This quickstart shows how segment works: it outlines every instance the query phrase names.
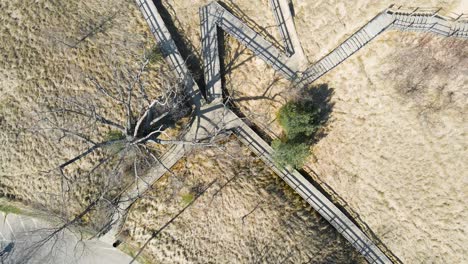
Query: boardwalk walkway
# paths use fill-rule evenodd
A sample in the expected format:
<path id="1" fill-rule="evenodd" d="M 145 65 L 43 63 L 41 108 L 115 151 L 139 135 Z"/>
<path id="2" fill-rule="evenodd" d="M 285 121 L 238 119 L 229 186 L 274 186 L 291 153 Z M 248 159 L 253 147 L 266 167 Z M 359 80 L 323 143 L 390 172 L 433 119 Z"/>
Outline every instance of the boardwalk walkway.
<path id="1" fill-rule="evenodd" d="M 274 46 L 215 1 L 200 9 L 202 48 L 207 100 L 204 104 L 201 93 L 188 70 L 157 9 L 151 0 L 136 0 L 167 61 L 183 81 L 187 92 L 191 96 L 195 109 L 195 118 L 188 132 L 184 137 L 187 142 L 196 142 L 204 138 L 208 138 L 222 131 L 230 129 L 277 174 L 316 210 L 371 263 L 388 263 L 392 262 L 373 241 L 330 200 L 297 171 L 279 167 L 272 161 L 273 149 L 244 122 L 222 104 L 221 68 L 218 45 L 218 27 L 238 40 L 286 78 L 300 85 L 306 85 L 314 81 L 356 52 L 379 34 L 390 28 L 430 32 L 447 36 L 467 38 L 467 24 L 464 16 L 460 16 L 455 19 L 445 17 L 436 12 L 417 10 L 409 11 L 399 7 L 390 8 L 379 14 L 330 53 L 301 73 L 299 60 L 304 57 L 294 26 L 291 12 L 285 0 L 269 0 L 284 44 L 284 51 Z M 174 145 L 169 152 L 161 158 L 161 163 L 157 166 L 122 197 L 122 215 L 115 216 L 114 223 L 119 222 L 130 206 L 163 175 L 195 145 Z M 115 240 L 119 227 L 116 223 L 103 239 L 107 241 Z"/>
<path id="2" fill-rule="evenodd" d="M 328 54 L 303 72 L 299 85 L 304 86 L 310 84 L 335 67 L 359 50 L 377 36 L 386 30 L 394 29 L 404 31 L 428 32 L 448 37 L 456 37 L 468 39 L 468 16 L 464 15 L 458 15 L 454 18 L 444 16 L 439 13 L 440 9 L 426 9 L 394 7 L 390 8 L 379 14 Z"/>
<path id="3" fill-rule="evenodd" d="M 295 53 L 295 48 L 292 42 L 291 36 L 291 32 L 289 30 L 287 25 L 288 21 L 292 21 L 291 16 L 287 16 L 292 12 L 284 12 L 285 8 L 285 7 L 281 5 L 282 4 L 280 3 L 285 1 L 270 0 L 270 5 L 272 9 L 281 37 L 284 43 L 284 50 L 287 56 L 293 56 Z"/>
<path id="4" fill-rule="evenodd" d="M 278 175 L 294 190 L 305 200 L 325 219 L 346 239 L 367 259 L 369 263 L 392 263 L 384 253 L 360 230 L 358 226 L 339 210 L 339 208 L 315 187 L 301 174 L 295 170 L 278 167 L 272 159 L 273 149 L 248 126 L 244 123 L 234 128 L 234 130 L 240 141 L 250 148 L 252 152 L 256 154 Z"/>
<path id="5" fill-rule="evenodd" d="M 237 116 L 229 115 L 230 111 L 226 111 L 223 105 L 217 104 L 203 104 L 204 101 L 200 90 L 189 71 L 172 37 L 156 7 L 152 1 L 140 0 L 136 1 L 155 38 L 161 50 L 166 61 L 174 71 L 178 78 L 182 80 L 185 88 L 186 94 L 190 95 L 191 101 L 194 107 L 195 116 L 190 127 L 187 132 L 182 138 L 187 144 L 177 144 L 172 146 L 163 156 L 159 158 L 159 163 L 154 166 L 150 171 L 143 176 L 137 179 L 133 185 L 123 194 L 119 197 L 118 210 L 109 221 L 108 230 L 103 230 L 104 235 L 99 239 L 111 244 L 114 243 L 119 234 L 121 225 L 125 217 L 128 210 L 134 202 L 144 195 L 144 194 L 151 186 L 174 166 L 179 160 L 185 156 L 187 152 L 198 145 L 203 145 L 205 140 L 222 132 Z"/>
<path id="6" fill-rule="evenodd" d="M 278 29 L 280 33 L 282 39 L 284 43 L 284 50 L 285 54 L 289 57 L 288 64 L 294 69 L 300 69 L 308 65 L 308 62 L 305 55 L 296 30 L 293 17 L 292 11 L 288 0 L 270 0 L 270 6 L 275 17 Z"/>
<path id="7" fill-rule="evenodd" d="M 199 88 L 194 80 L 185 64 L 185 61 L 182 57 L 170 33 L 156 7 L 152 1 L 142 0 L 136 0 L 138 6 L 144 18 L 148 24 L 151 32 L 156 39 L 161 51 L 167 62 L 181 80 L 185 88 L 186 94 L 191 97 L 192 104 L 196 106 L 199 110 L 202 98 Z"/>
<path id="8" fill-rule="evenodd" d="M 269 42 L 260 34 L 256 32 L 215 1 L 199 9 L 200 13 L 203 61 L 204 65 L 207 97 L 210 102 L 217 100 L 218 103 L 222 98 L 218 36 L 218 27 L 228 34 L 235 38 L 244 45 L 256 55 L 279 72 L 286 78 L 294 81 L 297 77 L 297 58 L 284 53 Z M 293 23 L 285 23 L 284 18 L 277 20 L 280 22 L 281 34 L 285 35 L 292 30 L 287 28 Z M 293 50 L 296 50 L 290 37 L 287 42 Z M 279 0 L 273 0 L 277 4 Z M 302 50 L 299 46 L 297 50 Z M 279 11 L 276 7 L 275 10 Z"/>

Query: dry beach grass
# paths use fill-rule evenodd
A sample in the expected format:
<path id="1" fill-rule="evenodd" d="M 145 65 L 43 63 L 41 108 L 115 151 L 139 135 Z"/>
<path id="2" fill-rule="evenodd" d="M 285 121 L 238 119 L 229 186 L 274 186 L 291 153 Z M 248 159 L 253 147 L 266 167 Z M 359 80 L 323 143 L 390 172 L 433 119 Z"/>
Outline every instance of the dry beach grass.
<path id="1" fill-rule="evenodd" d="M 0 169 L 0 190 L 2 195 L 22 201 L 26 204 L 54 209 L 62 206 L 60 177 L 53 177 L 41 171 L 50 169 L 83 150 L 81 142 L 70 140 L 57 145 L 54 140 L 60 135 L 25 132 L 22 128 L 27 128 L 35 124 L 34 112 L 42 110 L 44 97 L 52 95 L 67 96 L 94 93 L 94 88 L 83 76 L 91 74 L 105 81 L 112 78 L 112 66 L 137 64 L 144 49 L 152 46 L 153 40 L 144 21 L 132 1 L 90 1 L 81 2 L 13 1 L 0 3 L 0 18 L 2 23 L 0 52 L 3 57 L 0 67 L 0 86 L 2 94 L 0 101 L 1 124 Z M 199 180 L 223 176 L 222 170 L 231 171 L 225 175 L 243 174 L 242 185 L 236 185 L 232 195 L 219 195 L 218 207 L 228 204 L 223 210 L 224 214 L 217 214 L 214 210 L 210 213 L 218 218 L 217 222 L 206 221 L 206 217 L 193 212 L 189 214 L 190 226 L 202 233 L 204 225 L 211 225 L 212 231 L 207 239 L 219 239 L 218 234 L 226 228 L 223 239 L 213 243 L 192 239 L 187 243 L 197 243 L 199 247 L 193 247 L 193 251 L 185 251 L 185 257 L 175 255 L 179 252 L 171 241 L 167 245 L 167 257 L 155 253 L 156 258 L 169 260 L 172 255 L 174 261 L 215 259 L 215 255 L 200 256 L 200 251 L 217 252 L 219 258 L 245 260 L 255 258 L 256 250 L 263 250 L 266 259 L 275 256 L 288 257 L 279 251 L 284 248 L 291 249 L 291 259 L 361 259 L 335 231 L 294 194 L 290 193 L 286 197 L 275 197 L 288 188 L 260 163 L 255 161 L 255 167 L 249 168 L 252 158 L 241 161 L 231 161 L 225 156 L 222 163 L 214 157 L 223 153 L 211 152 L 212 163 L 204 162 L 203 167 L 196 170 L 201 176 Z M 163 210 L 169 214 L 179 207 L 179 180 L 171 176 L 162 181 L 171 184 L 159 187 L 164 191 L 175 194 L 175 198 L 172 203 L 149 198 L 140 203 L 150 203 L 149 210 L 133 216 L 130 222 L 138 232 L 131 233 L 134 240 L 139 241 L 150 233 L 144 228 L 158 226 L 164 218 L 149 218 Z M 70 194 L 69 211 L 77 211 L 87 203 L 87 194 L 95 192 L 93 185 L 101 180 L 97 178 L 82 179 Z M 283 208 L 277 204 L 270 205 L 262 204 L 257 213 L 248 218 L 245 225 L 240 223 L 239 217 L 255 207 L 258 197 L 268 198 L 274 197 Z M 101 155 L 94 155 L 69 171 L 79 177 L 80 171 L 99 159 Z M 71 48 L 96 25 L 110 18 L 103 29 Z M 154 88 L 155 97 L 160 87 L 158 77 L 155 70 L 145 78 Z M 106 114 L 116 118 L 120 118 L 120 113 L 113 111 L 111 103 L 103 98 L 100 102 L 107 110 Z M 274 191 L 257 193 L 257 189 L 268 184 Z M 182 225 L 170 232 L 182 233 L 186 231 Z M 315 242 L 303 246 L 301 242 L 310 237 Z M 149 252 L 157 252 L 158 245 L 151 245 Z M 218 247 L 225 250 L 232 247 L 231 252 L 215 251 Z M 186 177 L 188 170 L 182 170 L 180 177 Z M 270 244 L 270 235 L 279 242 Z M 297 230 L 308 230 L 303 234 L 296 234 Z M 247 259 L 243 257 L 244 250 L 249 251 Z M 242 187 L 248 190 L 244 199 Z M 84 120 L 68 120 L 78 124 Z M 192 176 L 187 182 L 194 185 Z M 242 234 L 242 226 L 249 226 Z M 242 243 L 236 243 L 240 238 L 244 239 Z M 277 228 L 281 224 L 288 228 Z M 244 153 L 249 156 L 249 152 L 244 149 Z M 186 186 L 181 192 L 188 191 Z M 288 213 L 283 215 L 285 207 Z M 204 159 L 198 155 L 197 160 Z M 255 239 L 264 232 L 261 238 Z M 227 181 L 223 177 L 220 182 Z"/>
<path id="2" fill-rule="evenodd" d="M 314 147 L 310 164 L 318 173 L 323 181 L 327 183 L 348 202 L 391 250 L 405 262 L 461 263 L 466 255 L 466 222 L 468 218 L 466 211 L 467 186 L 466 181 L 468 168 L 466 162 L 468 143 L 466 122 L 467 104 L 466 88 L 468 83 L 466 68 L 468 64 L 468 49 L 465 40 L 446 39 L 430 35 L 424 36 L 412 33 L 389 32 L 378 38 L 365 50 L 320 80 L 334 87 L 332 122 L 328 126 L 328 135 Z"/>
<path id="3" fill-rule="evenodd" d="M 344 63 L 317 81 L 333 89 L 332 101 L 333 109 L 326 136 L 314 148 L 309 164 L 318 174 L 321 180 L 333 188 L 360 216 L 376 234 L 404 263 L 462 263 L 467 253 L 466 221 L 467 165 L 463 158 L 467 156 L 466 98 L 468 54 L 467 42 L 414 33 L 386 32 Z M 19 128 L 31 126 L 44 94 L 71 95 L 95 92 L 93 86 L 82 77 L 92 73 L 104 80 L 112 79 L 112 65 L 136 65 L 142 51 L 152 45 L 153 39 L 138 9 L 131 0 L 77 1 L 0 1 L 0 92 L 0 194 L 50 207 L 59 206 L 60 180 L 36 172 L 53 167 L 83 149 L 76 141 L 63 142 L 60 146 L 54 144 L 49 135 L 20 133 Z M 125 227 L 133 244 L 141 243 L 187 202 L 203 186 L 215 179 L 217 183 L 147 248 L 146 252 L 160 262 L 251 262 L 263 254 L 263 261 L 285 259 L 292 263 L 311 261 L 315 263 L 362 261 L 344 240 L 279 179 L 235 142 L 228 142 L 223 149 L 212 149 L 205 153 L 193 153 L 174 168 L 175 175 L 162 177 L 149 197 L 138 202 Z M 258 125 L 273 134 L 282 133 L 275 120 L 276 110 L 294 95 L 288 82 L 230 37 L 226 37 L 226 88 L 241 110 Z M 293 0 L 298 33 L 309 61 L 316 61 L 370 19 L 392 3 L 407 4 L 403 1 L 323 1 Z M 168 0 L 162 2 L 194 53 L 200 52 L 198 8 L 210 1 Z M 267 0 L 224 1 L 238 14 L 243 13 L 275 39 L 279 39 Z M 442 6 L 457 12 L 468 11 L 467 3 L 460 1 L 418 1 L 410 3 L 417 6 Z M 71 197 L 83 204 L 85 195 L 99 179 L 84 179 Z M 101 30 L 74 48 L 66 46 L 77 42 L 92 26 L 112 17 Z M 145 77 L 157 95 L 162 87 L 154 70 Z M 118 117 L 109 102 L 103 99 L 102 103 L 108 110 L 107 114 Z M 98 159 L 97 155 L 82 163 L 83 168 Z M 243 153 L 246 158 L 232 157 L 227 153 Z M 217 195 L 213 194 L 227 183 Z"/>
<path id="4" fill-rule="evenodd" d="M 327 85 L 332 93 L 333 110 L 327 130 L 328 135 L 315 146 L 309 164 L 319 175 L 320 180 L 332 187 L 402 261 L 412 263 L 448 263 L 463 262 L 466 255 L 466 208 L 465 204 L 467 189 L 466 182 L 467 130 L 466 126 L 467 80 L 466 68 L 468 64 L 466 40 L 447 39 L 426 34 L 386 32 L 345 62 L 316 82 Z M 276 110 L 288 100 L 296 96 L 296 92 L 268 66 L 230 37 L 226 37 L 226 87 L 243 113 L 271 135 L 280 134 L 281 130 L 275 120 Z M 309 61 L 316 61 L 390 4 L 407 5 L 406 1 L 318 1 L 294 0 L 295 22 L 299 37 Z M 184 34 L 199 48 L 197 8 L 206 2 L 197 1 L 189 5 L 183 1 L 168 1 L 178 21 L 178 26 L 185 29 Z M 268 15 L 259 14 L 258 10 L 270 10 L 266 1 L 241 1 L 234 1 L 252 20 L 263 26 L 275 37 L 272 18 Z M 414 1 L 411 6 L 443 7 L 448 11 L 465 14 L 468 10 L 467 1 Z"/>
<path id="5" fill-rule="evenodd" d="M 0 133 L 0 188 L 1 194 L 31 203 L 56 208 L 60 205 L 61 177 L 52 177 L 47 171 L 82 151 L 86 147 L 78 140 L 63 140 L 59 145 L 55 142 L 60 135 L 49 131 L 43 133 L 31 132 L 37 121 L 35 113 L 46 110 L 44 106 L 50 97 L 59 97 L 78 96 L 97 93 L 94 87 L 85 77 L 91 75 L 105 83 L 112 81 L 114 68 L 123 67 L 135 68 L 141 59 L 143 52 L 153 45 L 150 33 L 138 9 L 131 1 L 54 1 L 4 1 L 0 3 L 1 38 L 0 51 L 2 58 L 0 62 L 0 122 L 2 129 Z M 81 179 L 69 198 L 79 202 L 70 204 L 78 206 L 86 202 L 86 194 L 93 191 L 93 185 L 101 180 L 96 178 Z M 104 97 L 98 101 L 104 110 L 104 114 L 116 119 L 122 118 L 122 113 L 115 110 L 113 102 Z M 160 90 L 159 78 L 155 69 L 145 76 L 147 82 L 153 87 L 152 95 L 158 94 Z M 78 177 L 80 169 L 85 169 L 101 157 L 97 153 L 71 169 L 70 173 Z M 67 123 L 84 124 L 84 119 L 66 120 Z M 101 137 L 107 133 L 104 128 L 99 128 Z M 88 36 L 84 41 L 80 41 L 84 36 Z"/>
<path id="6" fill-rule="evenodd" d="M 152 256 L 156 263 L 345 263 L 364 263 L 363 258 L 318 214 L 277 176 L 272 172 L 245 147 L 232 140 L 219 147 L 192 153 L 173 167 L 174 175 L 168 174 L 159 180 L 147 198 L 138 201 L 132 210 L 124 228 L 125 232 L 130 235 L 132 244 L 141 245 L 149 238 L 152 232 L 159 229 L 193 199 L 199 193 L 213 183 L 196 201 L 150 243 L 145 253 Z"/>

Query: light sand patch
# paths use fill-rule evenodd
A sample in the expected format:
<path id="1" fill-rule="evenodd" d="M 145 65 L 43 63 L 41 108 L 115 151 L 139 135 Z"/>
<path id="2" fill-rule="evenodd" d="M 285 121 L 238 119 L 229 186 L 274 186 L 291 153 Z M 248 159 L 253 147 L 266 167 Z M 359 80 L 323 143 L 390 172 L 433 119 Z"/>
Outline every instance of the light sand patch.
<path id="1" fill-rule="evenodd" d="M 310 164 L 319 174 L 321 179 L 327 183 L 349 203 L 392 251 L 406 263 L 461 263 L 466 255 L 466 223 L 468 219 L 465 202 L 467 197 L 467 166 L 466 161 L 468 142 L 466 121 L 467 103 L 466 89 L 468 81 L 465 71 L 468 64 L 468 52 L 466 41 L 407 33 L 391 32 L 380 37 L 367 48 L 320 80 L 335 88 L 333 117 L 328 129 L 328 135 L 313 148 L 313 157 Z"/>

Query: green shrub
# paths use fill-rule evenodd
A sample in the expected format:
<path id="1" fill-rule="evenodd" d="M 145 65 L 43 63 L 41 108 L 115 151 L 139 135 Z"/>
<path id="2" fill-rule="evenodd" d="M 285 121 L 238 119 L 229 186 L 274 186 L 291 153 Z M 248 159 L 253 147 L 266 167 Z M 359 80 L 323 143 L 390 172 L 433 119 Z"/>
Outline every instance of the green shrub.
<path id="1" fill-rule="evenodd" d="M 125 136 L 121 131 L 117 130 L 110 130 L 106 135 L 105 137 L 106 141 L 112 141 L 119 140 L 125 138 Z"/>
<path id="2" fill-rule="evenodd" d="M 272 146 L 275 150 L 274 158 L 277 163 L 282 166 L 287 166 L 289 165 L 293 167 L 298 168 L 302 167 L 306 158 L 307 158 L 309 154 L 309 148 L 308 144 L 304 143 L 292 143 L 287 141 L 283 142 L 280 140 L 273 140 Z"/>
<path id="3" fill-rule="evenodd" d="M 192 193 L 188 193 L 183 195 L 182 196 L 182 203 L 185 205 L 187 205 L 193 201 L 195 197 L 194 196 Z"/>
<path id="4" fill-rule="evenodd" d="M 298 137 L 311 137 L 316 133 L 320 126 L 320 110 L 314 106 L 312 102 L 308 101 L 304 102 L 290 102 L 286 103 L 283 107 L 281 107 L 278 113 L 278 120 L 285 132 L 286 138 L 290 140 L 294 140 Z"/>
<path id="5" fill-rule="evenodd" d="M 156 45 L 148 52 L 147 57 L 148 58 L 150 63 L 156 63 L 162 61 L 164 57 L 163 56 L 159 47 L 159 46 Z"/>
<path id="6" fill-rule="evenodd" d="M 314 105 L 312 101 L 292 101 L 285 104 L 279 111 L 277 117 L 279 123 L 282 127 L 284 131 L 282 138 L 272 142 L 272 146 L 275 151 L 273 158 L 280 166 L 291 166 L 295 168 L 299 168 L 303 166 L 306 159 L 310 153 L 310 145 L 313 141 L 316 134 L 322 125 L 322 122 L 320 116 L 320 109 Z"/>

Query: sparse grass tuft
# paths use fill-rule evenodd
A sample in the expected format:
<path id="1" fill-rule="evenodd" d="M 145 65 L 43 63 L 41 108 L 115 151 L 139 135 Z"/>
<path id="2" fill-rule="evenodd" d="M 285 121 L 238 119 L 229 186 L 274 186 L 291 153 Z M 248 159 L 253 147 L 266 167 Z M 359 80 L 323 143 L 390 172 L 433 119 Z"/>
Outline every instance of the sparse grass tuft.
<path id="1" fill-rule="evenodd" d="M 115 130 L 111 130 L 106 134 L 105 139 L 106 141 L 110 141 L 119 140 L 125 138 L 125 136 L 121 131 Z"/>
<path id="2" fill-rule="evenodd" d="M 129 243 L 122 243 L 119 247 L 120 250 L 133 258 L 135 257 L 138 251 L 138 249 L 133 246 L 128 244 Z M 142 254 L 141 254 L 135 259 L 141 264 L 150 264 L 155 263 L 148 258 L 144 253 Z"/>
<path id="3" fill-rule="evenodd" d="M 194 196 L 192 193 L 188 193 L 183 195 L 182 196 L 182 203 L 185 205 L 187 205 L 193 201 L 195 197 Z"/>
<path id="4" fill-rule="evenodd" d="M 149 59 L 150 63 L 157 63 L 162 61 L 163 59 L 163 54 L 162 54 L 160 49 L 158 45 L 156 45 L 148 52 L 147 57 Z"/>
<path id="5" fill-rule="evenodd" d="M 21 214 L 22 212 L 22 210 L 21 209 L 16 207 L 12 205 L 4 204 L 0 204 L 0 211 L 5 213 L 6 214 Z"/>

